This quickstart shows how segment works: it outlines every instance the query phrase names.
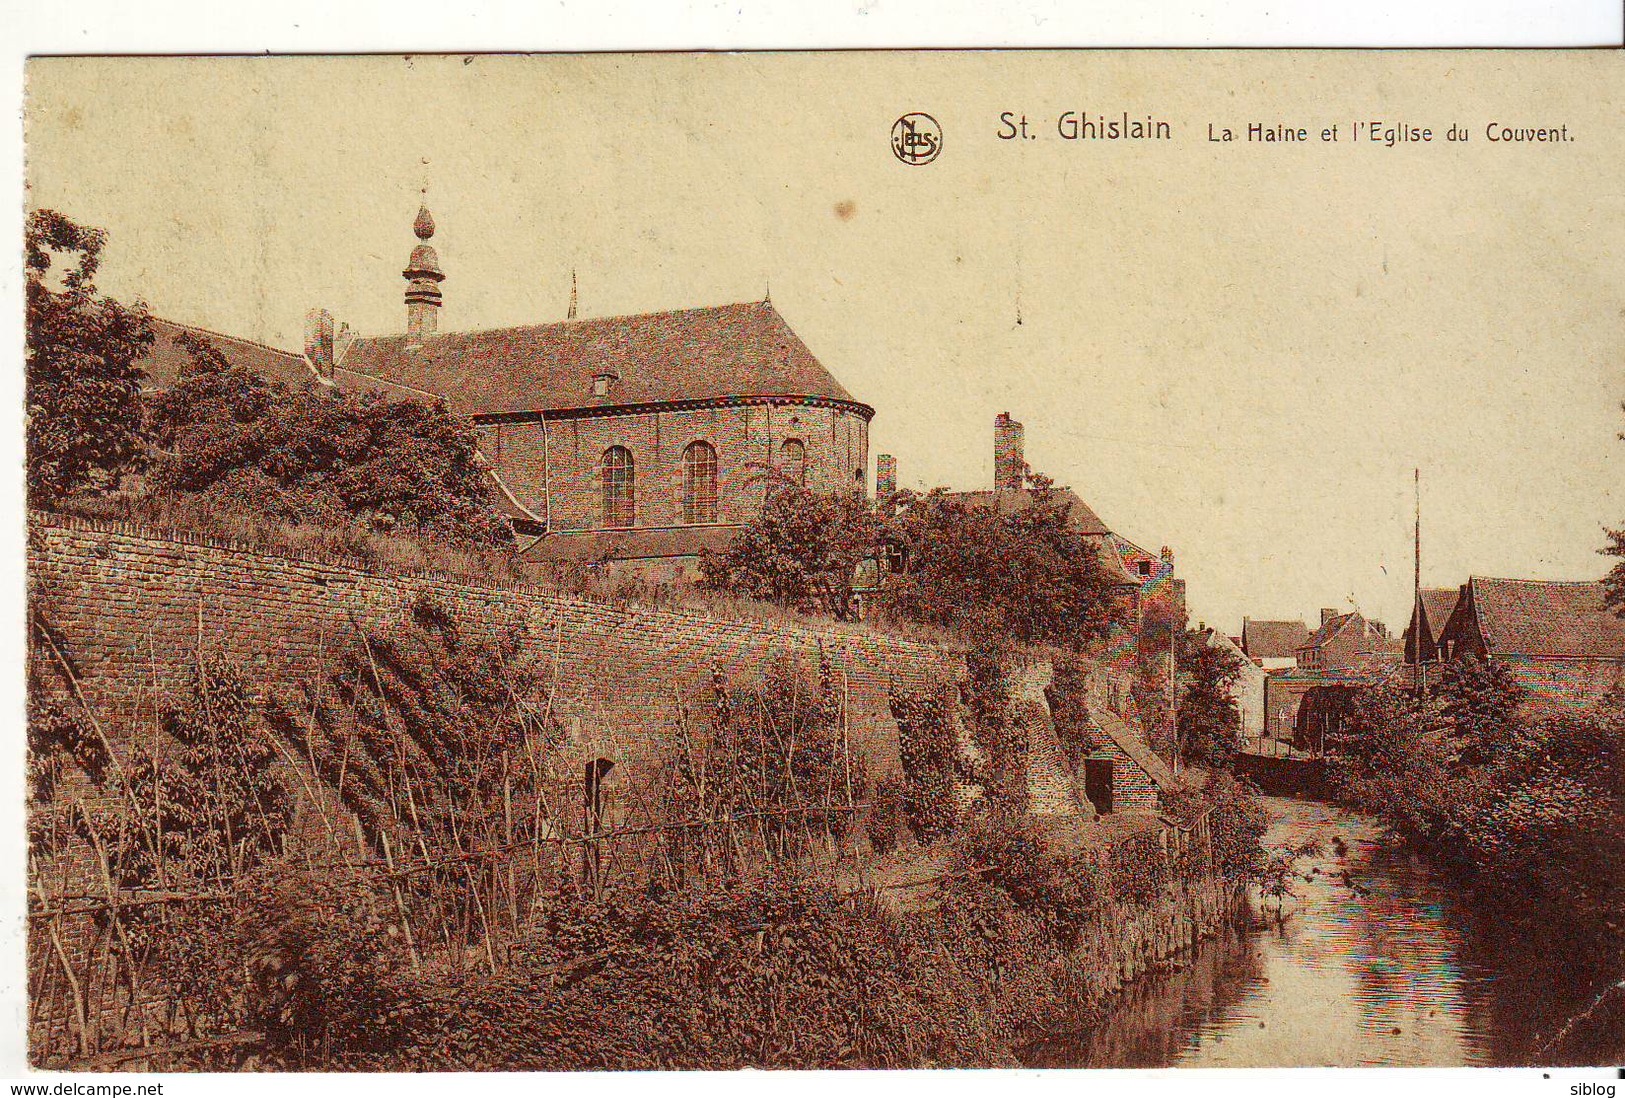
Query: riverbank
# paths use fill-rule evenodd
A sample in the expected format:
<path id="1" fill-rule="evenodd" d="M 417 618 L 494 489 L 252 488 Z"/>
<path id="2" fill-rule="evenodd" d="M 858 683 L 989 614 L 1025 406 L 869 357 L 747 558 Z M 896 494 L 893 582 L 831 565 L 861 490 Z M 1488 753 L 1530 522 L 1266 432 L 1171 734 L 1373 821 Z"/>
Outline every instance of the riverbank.
<path id="1" fill-rule="evenodd" d="M 1033 1042 L 1097 1023 L 1103 1003 L 1138 979 L 1174 968 L 1199 943 L 1224 930 L 1236 910 L 1237 890 L 1217 872 L 1172 873 L 1175 863 L 1213 865 L 1207 851 L 1158 834 L 1158 820 L 1148 816 L 1133 828 L 1168 865 L 1164 883 L 1148 896 L 1125 897 L 1109 885 L 1070 917 L 999 872 L 946 874 L 931 901 L 905 911 L 873 894 L 846 894 L 789 880 L 769 880 L 718 892 L 666 898 L 626 895 L 558 910 L 516 947 L 499 973 L 469 981 L 407 1016 L 407 1029 L 390 1050 L 369 1054 L 357 1065 L 384 1070 L 489 1070 L 1008 1067 L 1021 1066 L 1018 1050 Z"/>
<path id="2" fill-rule="evenodd" d="M 1107 1004 L 1101 1022 L 1081 1032 L 1025 1050 L 1024 1064 L 1049 1067 L 1292 1066 L 1439 1066 L 1614 1062 L 1622 1053 L 1616 1014 L 1573 1028 L 1560 1046 L 1543 1050 L 1586 1001 L 1586 989 L 1566 985 L 1547 954 L 1487 927 L 1436 870 L 1388 837 L 1378 820 L 1307 799 L 1265 798 L 1273 820 L 1266 842 L 1287 844 L 1320 837 L 1323 854 L 1304 861 L 1296 892 L 1277 912 L 1252 901 L 1239 929 L 1200 946 L 1178 972 L 1149 977 Z"/>

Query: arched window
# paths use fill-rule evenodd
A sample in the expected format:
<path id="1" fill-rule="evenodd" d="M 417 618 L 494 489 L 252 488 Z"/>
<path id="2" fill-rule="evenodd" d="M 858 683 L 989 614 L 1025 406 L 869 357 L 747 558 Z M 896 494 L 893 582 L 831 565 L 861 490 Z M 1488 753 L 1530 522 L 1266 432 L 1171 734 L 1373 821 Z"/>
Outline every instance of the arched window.
<path id="1" fill-rule="evenodd" d="M 784 475 L 794 483 L 800 485 L 805 485 L 805 444 L 798 439 L 787 439 L 781 444 L 780 467 Z"/>
<path id="2" fill-rule="evenodd" d="M 631 452 L 624 447 L 614 446 L 604 453 L 601 469 L 603 526 L 614 528 L 634 526 L 635 510 L 634 462 Z"/>
<path id="3" fill-rule="evenodd" d="M 683 520 L 685 524 L 713 523 L 717 521 L 718 502 L 717 487 L 717 455 L 713 447 L 701 440 L 688 444 L 683 453 Z"/>

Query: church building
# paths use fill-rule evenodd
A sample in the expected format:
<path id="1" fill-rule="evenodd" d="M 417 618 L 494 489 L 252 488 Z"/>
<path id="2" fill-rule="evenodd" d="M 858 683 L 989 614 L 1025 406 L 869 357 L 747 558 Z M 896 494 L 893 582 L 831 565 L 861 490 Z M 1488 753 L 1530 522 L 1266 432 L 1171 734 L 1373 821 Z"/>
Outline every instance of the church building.
<path id="1" fill-rule="evenodd" d="M 658 580 L 691 573 L 702 548 L 722 549 L 761 506 L 774 478 L 787 477 L 819 492 L 867 490 L 868 426 L 875 410 L 856 399 L 830 374 L 768 301 L 580 320 L 573 286 L 568 317 L 564 322 L 465 332 L 439 330 L 445 276 L 431 241 L 437 228 L 426 206 L 412 225 L 418 240 L 404 269 L 405 332 L 377 337 L 357 337 L 323 308 L 308 313 L 303 358 L 241 341 L 217 339 L 221 352 L 285 381 L 293 378 L 417 399 L 439 399 L 472 421 L 500 503 L 519 534 L 533 536 L 522 556 L 537 565 L 623 562 Z M 172 345 L 178 326 L 160 324 L 159 344 L 146 364 L 153 383 L 162 386 L 184 358 Z"/>

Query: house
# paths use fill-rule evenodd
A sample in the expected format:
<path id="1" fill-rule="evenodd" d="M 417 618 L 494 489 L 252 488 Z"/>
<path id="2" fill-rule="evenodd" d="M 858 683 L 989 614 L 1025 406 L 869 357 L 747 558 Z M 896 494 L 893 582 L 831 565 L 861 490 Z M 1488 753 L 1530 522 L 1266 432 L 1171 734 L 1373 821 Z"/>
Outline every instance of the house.
<path id="1" fill-rule="evenodd" d="M 1358 612 L 1340 613 L 1334 609 L 1322 609 L 1320 625 L 1295 648 L 1295 665 L 1270 672 L 1265 685 L 1265 736 L 1274 740 L 1299 740 L 1300 712 L 1305 698 L 1315 687 L 1343 685 L 1345 680 L 1373 673 L 1371 665 L 1397 664 L 1401 657 L 1400 643 L 1390 638 L 1385 624 L 1367 619 Z"/>
<path id="2" fill-rule="evenodd" d="M 1410 666 L 1435 662 L 1441 658 L 1439 639 L 1460 598 L 1462 588 L 1421 588 L 1417 593 L 1410 623 L 1403 634 L 1405 662 Z"/>
<path id="3" fill-rule="evenodd" d="M 1401 655 L 1394 643 L 1359 653 L 1352 660 L 1337 667 L 1320 670 L 1295 669 L 1272 676 L 1278 697 L 1296 699 L 1291 737 L 1294 747 L 1317 754 L 1335 752 L 1352 704 L 1362 691 L 1400 676 L 1403 671 Z"/>
<path id="4" fill-rule="evenodd" d="M 1069 526 L 1094 547 L 1116 595 L 1129 607 L 1130 625 L 1115 632 L 1104 645 L 1100 660 L 1106 668 L 1113 708 L 1128 713 L 1136 684 L 1148 682 L 1168 696 L 1171 669 L 1168 657 L 1172 633 L 1185 627 L 1185 582 L 1175 576 L 1173 552 L 1165 546 L 1155 556 L 1112 530 L 1071 487 L 1051 487 L 1051 495 L 1066 505 Z M 947 492 L 945 497 L 968 508 L 985 507 L 1001 512 L 1016 512 L 1033 505 L 1038 492 L 1027 485 L 1029 469 L 1024 459 L 1024 426 L 1006 413 L 999 413 L 994 422 L 994 489 Z M 1172 710 L 1165 704 L 1159 722 L 1163 736 L 1172 738 Z M 896 465 L 888 464 L 892 476 Z"/>
<path id="5" fill-rule="evenodd" d="M 1297 667 L 1313 670 L 1333 669 L 1352 665 L 1360 655 L 1389 640 L 1388 629 L 1380 622 L 1368 620 L 1357 612 L 1340 614 L 1334 609 L 1322 609 L 1320 627 L 1299 645 L 1295 652 Z"/>
<path id="6" fill-rule="evenodd" d="M 1304 621 L 1260 620 L 1244 617 L 1240 645 L 1245 655 L 1267 672 L 1296 666 L 1296 650 L 1309 638 L 1310 631 Z"/>
<path id="7" fill-rule="evenodd" d="M 1625 621 L 1606 602 L 1606 590 L 1601 582 L 1563 582 L 1474 577 L 1459 589 L 1456 606 L 1437 639 L 1441 659 L 1456 660 L 1473 657 L 1500 662 L 1528 692 L 1533 703 L 1567 707 L 1587 703 L 1625 685 Z"/>
<path id="8" fill-rule="evenodd" d="M 1229 653 L 1236 657 L 1240 665 L 1239 674 L 1230 692 L 1237 705 L 1244 744 L 1257 742 L 1265 735 L 1265 692 L 1268 675 L 1265 670 L 1248 657 L 1235 639 L 1199 623 L 1197 632 L 1205 644 Z"/>
<path id="9" fill-rule="evenodd" d="M 204 332 L 227 355 L 277 379 L 441 400 L 472 423 L 500 505 L 518 533 L 535 537 L 520 556 L 539 567 L 610 561 L 660 579 L 690 574 L 703 548 L 720 548 L 760 507 L 775 473 L 821 491 L 866 491 L 870 407 L 858 401 L 828 372 L 768 300 L 609 318 L 575 319 L 574 302 L 564 322 L 465 332 L 439 331 L 445 276 L 432 243 L 435 221 L 423 207 L 412 226 L 418 239 L 404 271 L 405 333 L 357 337 L 323 308 L 308 313 L 303 356 Z M 185 359 L 172 344 L 180 327 L 162 324 L 158 346 L 142 365 L 159 388 L 172 381 Z"/>

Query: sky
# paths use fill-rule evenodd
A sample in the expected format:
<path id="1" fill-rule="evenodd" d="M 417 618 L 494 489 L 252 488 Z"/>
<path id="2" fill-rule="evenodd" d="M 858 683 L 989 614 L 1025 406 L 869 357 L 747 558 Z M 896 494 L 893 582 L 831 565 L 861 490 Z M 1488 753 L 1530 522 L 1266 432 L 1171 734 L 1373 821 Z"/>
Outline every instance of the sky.
<path id="1" fill-rule="evenodd" d="M 1625 56 L 1598 53 L 922 53 L 33 60 L 26 110 L 29 200 L 109 232 L 100 287 L 171 319 L 298 350 L 305 310 L 323 305 L 364 335 L 404 330 L 401 275 L 425 184 L 444 271 L 442 331 L 563 320 L 574 269 L 583 317 L 770 298 L 814 353 L 856 397 L 875 408 L 870 452 L 896 454 L 904 486 L 984 487 L 992 480 L 992 419 L 1003 410 L 1025 423 L 1029 465 L 1078 491 L 1116 531 L 1150 549 L 1173 548 L 1193 619 L 1238 632 L 1243 616 L 1317 618 L 1319 608 L 1357 609 L 1401 627 L 1410 613 L 1416 468 L 1421 470 L 1423 584 L 1452 587 L 1472 575 L 1598 579 L 1605 525 L 1625 522 L 1620 476 L 1625 418 Z M 1055 120 L 1065 110 L 1168 121 L 1171 141 L 1061 141 Z M 889 148 L 892 123 L 913 110 L 941 123 L 943 153 L 927 166 L 902 165 Z M 1355 121 L 1429 127 L 1432 142 L 1351 141 Z M 1541 144 L 1487 142 L 1487 124 L 1566 128 L 1571 140 Z M 1310 140 L 1280 145 L 1246 141 L 1248 122 L 1306 127 Z M 1028 117 L 1033 139 L 1000 140 L 1002 113 Z"/>

